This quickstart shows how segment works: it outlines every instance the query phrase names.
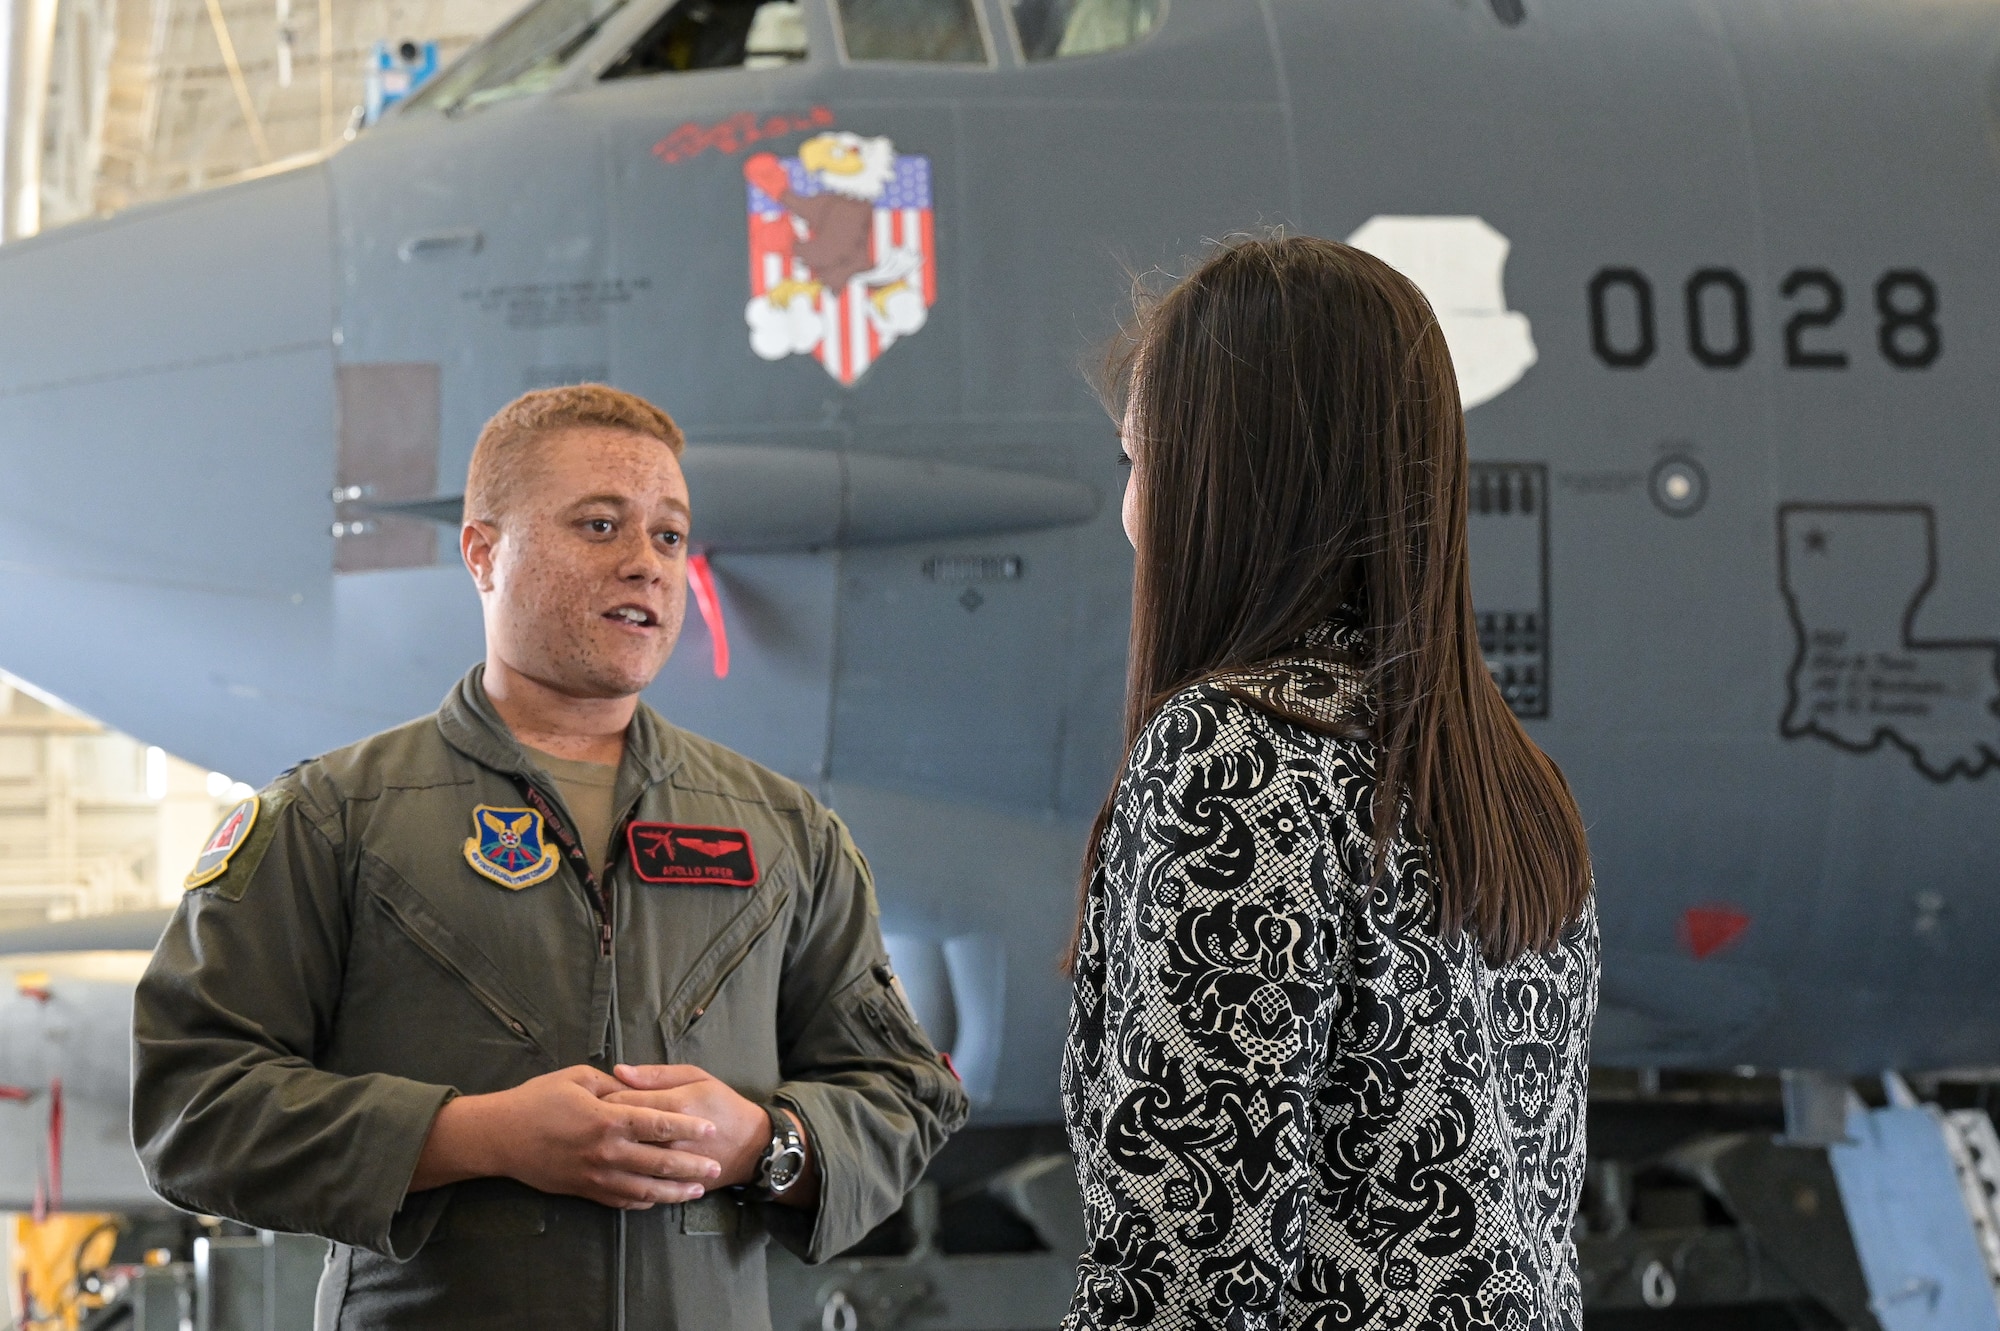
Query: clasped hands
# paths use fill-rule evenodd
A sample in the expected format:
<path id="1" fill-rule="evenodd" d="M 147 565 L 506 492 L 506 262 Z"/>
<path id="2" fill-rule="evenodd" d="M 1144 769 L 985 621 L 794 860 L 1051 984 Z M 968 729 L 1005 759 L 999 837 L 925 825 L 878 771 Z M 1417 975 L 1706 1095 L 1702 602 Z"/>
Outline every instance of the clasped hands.
<path id="1" fill-rule="evenodd" d="M 542 1075 L 504 1092 L 456 1097 L 442 1107 L 433 1123 L 408 1191 L 416 1192 L 475 1177 L 509 1177 L 545 1192 L 583 1197 L 610 1207 L 632 1210 L 699 1199 L 707 1190 L 751 1182 L 772 1134 L 766 1110 L 693 1065 L 618 1065 L 615 1076 L 584 1064 Z"/>

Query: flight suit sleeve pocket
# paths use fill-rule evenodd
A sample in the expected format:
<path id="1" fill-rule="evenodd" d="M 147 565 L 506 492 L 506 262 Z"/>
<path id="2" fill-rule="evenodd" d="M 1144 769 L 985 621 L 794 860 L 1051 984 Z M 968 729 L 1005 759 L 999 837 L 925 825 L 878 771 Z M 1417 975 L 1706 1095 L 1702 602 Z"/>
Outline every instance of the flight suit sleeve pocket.
<path id="1" fill-rule="evenodd" d="M 844 1025 L 862 1048 L 874 1048 L 908 1066 L 920 1097 L 930 1102 L 949 1101 L 957 1085 L 901 993 L 901 989 L 888 962 L 878 963 L 849 985 L 835 1000 Z"/>
<path id="2" fill-rule="evenodd" d="M 773 1206 L 764 1208 L 764 1223 L 773 1237 L 809 1263 L 826 1260 L 862 1238 L 897 1208 L 945 1137 L 963 1123 L 970 1109 L 966 1097 L 896 990 L 894 973 L 883 958 L 832 992 L 787 1068 L 789 1076 L 775 1094 L 803 1120 L 819 1172 L 820 1200 L 815 1215 Z"/>

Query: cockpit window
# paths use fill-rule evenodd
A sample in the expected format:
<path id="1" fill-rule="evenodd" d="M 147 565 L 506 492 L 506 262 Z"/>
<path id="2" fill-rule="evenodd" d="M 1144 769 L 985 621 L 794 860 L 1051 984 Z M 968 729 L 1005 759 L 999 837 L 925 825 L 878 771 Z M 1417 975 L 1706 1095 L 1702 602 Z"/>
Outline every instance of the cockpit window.
<path id="1" fill-rule="evenodd" d="M 408 100 L 406 109 L 430 108 L 450 112 L 540 91 L 551 84 L 571 58 L 627 0 L 537 0 Z"/>
<path id="2" fill-rule="evenodd" d="M 1166 0 L 1013 0 L 1012 17 L 1024 57 L 1031 62 L 1103 53 L 1123 48 L 1143 39 L 1157 27 Z"/>
<path id="3" fill-rule="evenodd" d="M 803 12 L 797 0 L 681 0 L 602 76 L 607 79 L 720 68 L 770 68 L 806 59 L 808 47 Z"/>
<path id="4" fill-rule="evenodd" d="M 836 0 L 844 50 L 849 60 L 936 63 L 989 63 L 990 55 L 973 0 Z"/>

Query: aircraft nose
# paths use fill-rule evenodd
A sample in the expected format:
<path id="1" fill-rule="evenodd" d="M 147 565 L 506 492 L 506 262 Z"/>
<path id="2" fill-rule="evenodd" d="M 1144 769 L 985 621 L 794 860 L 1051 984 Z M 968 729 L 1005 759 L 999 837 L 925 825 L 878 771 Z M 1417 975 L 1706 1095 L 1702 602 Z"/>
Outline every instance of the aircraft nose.
<path id="1" fill-rule="evenodd" d="M 152 689 L 189 698 L 188 733 L 148 737 L 201 753 L 201 732 L 221 729 L 220 717 L 202 718 L 194 695 L 222 694 L 251 664 L 222 647 L 232 627 L 256 626 L 268 642 L 299 638 L 306 621 L 299 606 L 324 597 L 330 574 L 329 495 L 334 417 L 334 295 L 326 172 L 316 165 L 67 227 L 0 247 L 0 492 L 0 603 L 33 632 L 10 633 L 4 667 L 26 678 L 60 681 L 65 697 L 118 726 Z M 135 682 L 134 653 L 144 650 L 148 669 Z"/>
<path id="2" fill-rule="evenodd" d="M 0 555 L 12 568 L 60 566 L 76 577 L 115 580 L 145 575 L 253 591 L 289 592 L 307 575 L 325 576 L 326 478 L 333 420 L 333 293 L 328 195 L 324 170 L 314 165 L 267 179 L 179 199 L 10 244 L 0 251 L 0 466 L 11 481 L 0 496 Z"/>

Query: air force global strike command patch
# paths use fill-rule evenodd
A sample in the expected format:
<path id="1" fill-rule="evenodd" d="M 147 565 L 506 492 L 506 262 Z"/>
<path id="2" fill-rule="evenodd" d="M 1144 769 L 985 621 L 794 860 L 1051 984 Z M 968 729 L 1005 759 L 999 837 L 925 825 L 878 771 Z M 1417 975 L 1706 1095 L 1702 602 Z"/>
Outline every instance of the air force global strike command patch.
<path id="1" fill-rule="evenodd" d="M 633 867 L 640 880 L 649 884 L 698 885 L 750 888 L 758 882 L 758 869 L 749 834 L 743 829 L 689 826 L 658 822 L 633 822 L 627 832 Z"/>
<path id="2" fill-rule="evenodd" d="M 532 808 L 503 808 L 480 805 L 473 810 L 474 836 L 467 839 L 463 848 L 466 861 L 480 875 L 513 891 L 542 883 L 556 873 L 560 861 L 556 851 L 548 843 L 540 813 Z"/>
<path id="3" fill-rule="evenodd" d="M 247 840 L 256 822 L 260 806 L 259 797 L 253 795 L 235 805 L 225 814 L 204 845 L 195 865 L 185 880 L 185 887 L 190 890 L 207 884 L 222 876 L 228 869 L 231 859 Z"/>

